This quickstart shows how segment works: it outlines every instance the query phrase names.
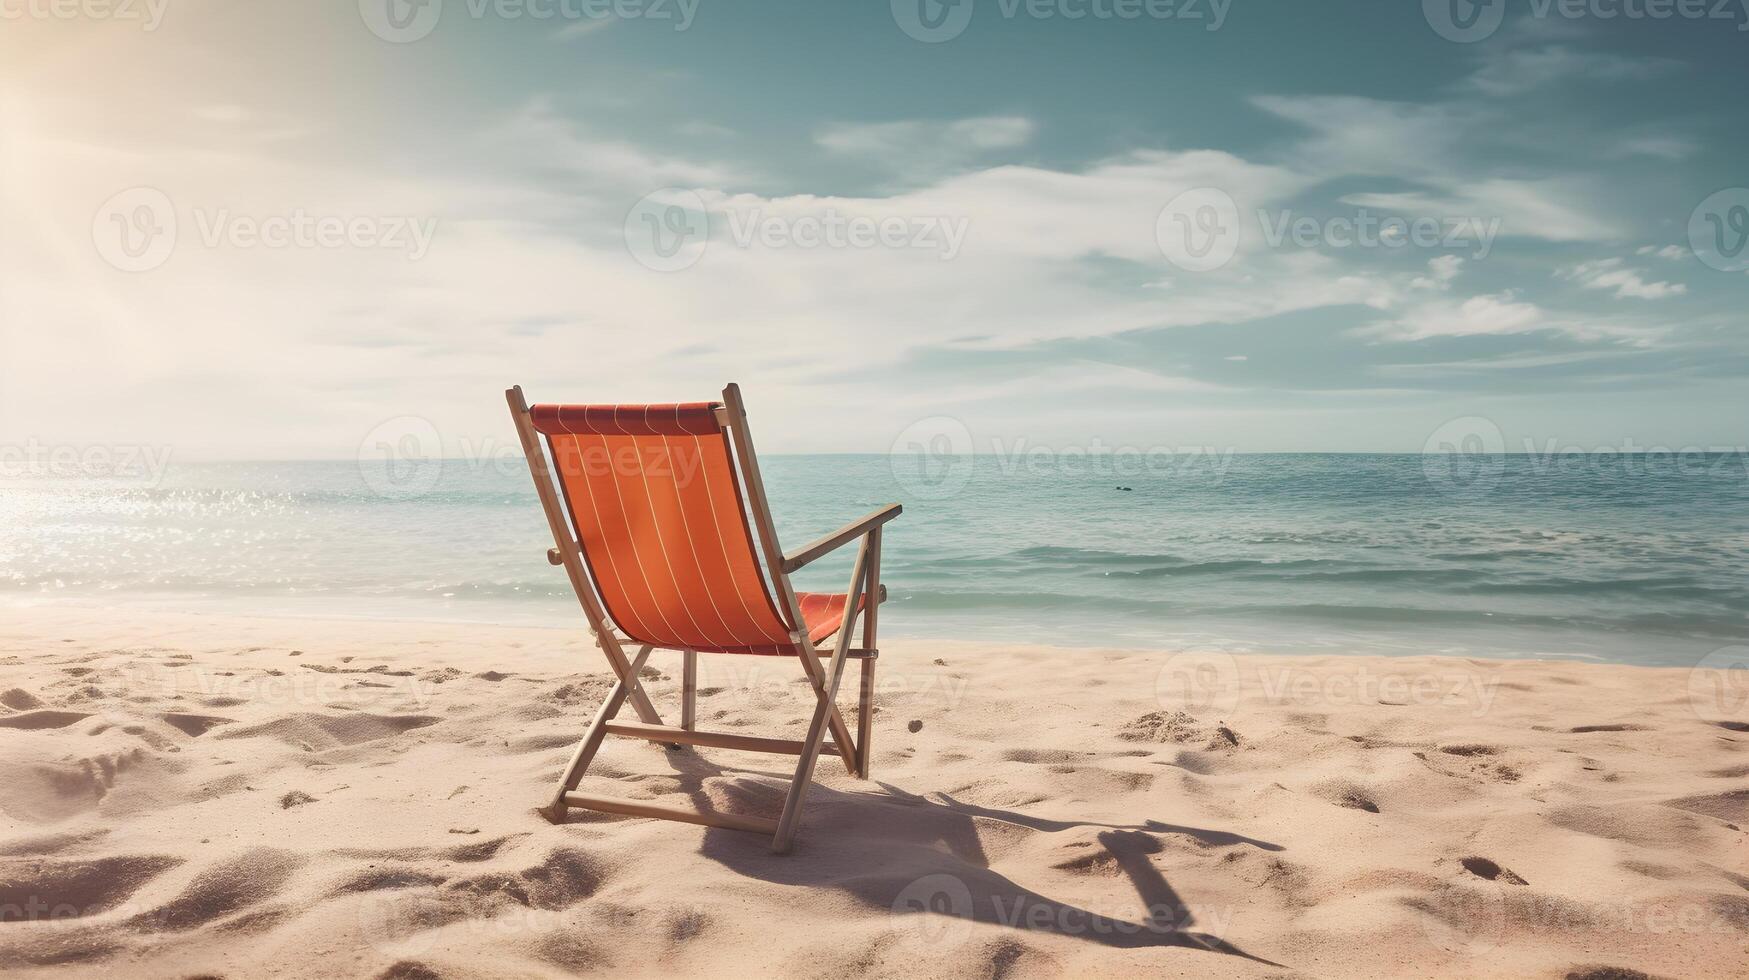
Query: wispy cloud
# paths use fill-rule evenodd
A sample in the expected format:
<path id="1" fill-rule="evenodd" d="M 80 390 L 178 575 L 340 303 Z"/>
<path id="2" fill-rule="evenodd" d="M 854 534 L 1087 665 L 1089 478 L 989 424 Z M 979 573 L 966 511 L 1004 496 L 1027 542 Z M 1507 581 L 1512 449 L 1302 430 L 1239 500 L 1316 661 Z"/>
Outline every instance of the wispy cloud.
<path id="1" fill-rule="evenodd" d="M 1636 255 L 1643 256 L 1651 256 L 1670 261 L 1678 261 L 1689 257 L 1692 253 L 1685 247 L 1671 244 L 1662 246 L 1647 245 L 1636 250 Z"/>
<path id="2" fill-rule="evenodd" d="M 1600 240 L 1616 237 L 1618 229 L 1589 202 L 1584 180 L 1570 175 L 1531 178 L 1491 175 L 1480 169 L 1477 146 L 1489 138 L 1495 120 L 1471 106 L 1412 104 L 1349 96 L 1263 96 L 1252 100 L 1261 109 L 1306 128 L 1312 135 L 1294 148 L 1297 163 L 1328 179 L 1373 176 L 1423 185 L 1417 190 L 1357 191 L 1343 196 L 1344 202 L 1426 216 L 1500 222 L 1500 235 L 1558 241 Z"/>
<path id="3" fill-rule="evenodd" d="M 1535 47 L 1486 47 L 1483 64 L 1463 81 L 1463 87 L 1491 96 L 1514 96 L 1569 81 L 1599 82 L 1644 81 L 1681 68 L 1681 62 L 1672 59 L 1629 56 L 1603 52 L 1584 51 L 1565 45 L 1553 44 Z"/>
<path id="4" fill-rule="evenodd" d="M 966 169 L 1000 151 L 1014 150 L 1031 142 L 1038 129 L 1032 120 L 1019 116 L 986 116 L 953 120 L 908 120 L 868 123 L 837 122 L 820 128 L 814 135 L 815 143 L 834 155 L 874 163 L 911 178 L 928 178 Z"/>
<path id="5" fill-rule="evenodd" d="M 1411 280 L 1411 288 L 1444 290 L 1449 289 L 1451 284 L 1458 276 L 1465 261 L 1463 257 L 1454 255 L 1442 255 L 1430 260 L 1428 264 L 1429 273 L 1424 276 L 1418 276 Z"/>
<path id="6" fill-rule="evenodd" d="M 1472 296 L 1460 302 L 1435 301 L 1417 305 L 1399 319 L 1355 330 L 1357 336 L 1399 341 L 1413 341 L 1439 337 L 1521 333 L 1550 326 L 1546 313 L 1533 303 L 1519 301 L 1511 290 L 1497 294 Z"/>
<path id="7" fill-rule="evenodd" d="M 619 23 L 618 18 L 611 17 L 577 19 L 552 32 L 553 40 L 567 42 L 576 40 L 603 31 Z"/>
<path id="8" fill-rule="evenodd" d="M 1580 282 L 1586 289 L 1613 290 L 1616 298 L 1631 298 L 1653 300 L 1682 295 L 1688 291 L 1686 284 L 1661 281 L 1648 281 L 1639 270 L 1627 268 L 1622 258 L 1609 258 L 1582 263 L 1560 270 L 1558 276 Z"/>

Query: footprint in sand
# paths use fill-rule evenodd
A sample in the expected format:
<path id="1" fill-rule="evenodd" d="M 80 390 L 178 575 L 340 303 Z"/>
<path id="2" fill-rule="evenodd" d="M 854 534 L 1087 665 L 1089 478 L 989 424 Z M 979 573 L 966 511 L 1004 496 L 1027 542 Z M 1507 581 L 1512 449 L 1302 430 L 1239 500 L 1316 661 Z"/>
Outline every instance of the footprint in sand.
<path id="1" fill-rule="evenodd" d="M 0 728 L 6 728 L 26 730 L 38 730 L 62 728 L 92 716 L 87 713 L 51 710 L 36 710 L 14 715 L 0 717 Z"/>
<path id="2" fill-rule="evenodd" d="M 442 720 L 438 717 L 418 715 L 393 716 L 358 713 L 343 715 L 327 715 L 310 712 L 289 715 L 264 723 L 239 729 L 228 729 L 214 737 L 225 740 L 263 737 L 270 738 L 311 751 L 316 751 L 352 745 L 399 735 L 408 731 L 436 724 Z"/>
<path id="3" fill-rule="evenodd" d="M 255 848 L 214 866 L 196 876 L 176 898 L 129 921 L 130 926 L 146 932 L 190 930 L 259 904 L 276 895 L 306 859 L 292 852 L 269 848 Z"/>
<path id="4" fill-rule="evenodd" d="M 21 688 L 12 688 L 0 694 L 0 705 L 15 711 L 28 711 L 43 707 L 45 703 L 29 692 Z"/>
<path id="5" fill-rule="evenodd" d="M 334 895 L 417 887 L 434 887 L 443 884 L 449 879 L 443 875 L 430 873 L 413 868 L 389 867 L 379 867 L 366 870 L 341 883 L 334 891 Z"/>
<path id="6" fill-rule="evenodd" d="M 1570 733 L 1627 732 L 1634 731 L 1645 731 L 1650 730 L 1648 726 L 1630 723 L 1618 723 L 1614 724 L 1587 725 L 1574 727 L 1569 729 Z"/>
<path id="7" fill-rule="evenodd" d="M 447 847 L 407 847 L 382 850 L 364 849 L 342 849 L 334 852 L 340 856 L 375 861 L 389 861 L 415 863 L 442 862 L 474 863 L 492 859 L 509 843 L 525 835 L 518 834 L 466 844 Z"/>
<path id="8" fill-rule="evenodd" d="M 1658 980 L 1652 976 L 1637 970 L 1619 967 L 1586 965 L 1572 968 L 1564 974 L 1563 980 Z"/>
<path id="9" fill-rule="evenodd" d="M 28 917 L 31 909 L 40 909 L 43 917 L 58 920 L 92 915 L 106 911 L 124 902 L 141 887 L 167 870 L 182 863 L 182 859 L 164 855 L 131 855 L 63 861 L 20 860 L 13 869 L 0 864 L 0 908 L 22 912 Z"/>
<path id="10" fill-rule="evenodd" d="M 233 719 L 215 716 L 210 716 L 182 713 L 166 713 L 159 715 L 160 719 L 188 735 L 197 738 L 218 725 L 235 723 Z"/>
<path id="11" fill-rule="evenodd" d="M 442 974 L 423 964 L 413 960 L 399 960 L 375 976 L 374 980 L 442 980 Z"/>
<path id="12" fill-rule="evenodd" d="M 1356 784 L 1344 782 L 1336 782 L 1322 785 L 1313 789 L 1314 794 L 1324 800 L 1340 807 L 1355 809 L 1375 814 L 1380 812 L 1380 808 L 1367 790 Z"/>
<path id="13" fill-rule="evenodd" d="M 524 906 L 549 911 L 566 908 L 595 894 L 611 875 L 611 869 L 599 857 L 579 849 L 557 848 L 539 863 L 519 871 L 495 871 L 449 883 L 444 890 L 473 895 L 491 902 L 510 900 Z"/>
<path id="14" fill-rule="evenodd" d="M 1749 788 L 1715 794 L 1686 797 L 1667 801 L 1666 806 L 1714 817 L 1727 822 L 1749 821 Z"/>
<path id="15" fill-rule="evenodd" d="M 1052 749 L 1046 750 L 1013 749 L 1003 752 L 1002 758 L 1006 761 L 1040 765 L 1062 765 L 1082 761 L 1089 757 L 1088 753 Z"/>
<path id="16" fill-rule="evenodd" d="M 1482 744 L 1457 744 L 1453 745 L 1440 747 L 1440 751 L 1447 754 L 1468 757 L 1499 754 L 1500 749 L 1494 746 Z"/>
<path id="17" fill-rule="evenodd" d="M 1498 881 L 1522 886 L 1529 885 L 1527 881 L 1515 873 L 1502 867 L 1488 858 L 1476 856 L 1460 858 L 1460 863 L 1465 870 L 1472 874 L 1489 881 Z"/>

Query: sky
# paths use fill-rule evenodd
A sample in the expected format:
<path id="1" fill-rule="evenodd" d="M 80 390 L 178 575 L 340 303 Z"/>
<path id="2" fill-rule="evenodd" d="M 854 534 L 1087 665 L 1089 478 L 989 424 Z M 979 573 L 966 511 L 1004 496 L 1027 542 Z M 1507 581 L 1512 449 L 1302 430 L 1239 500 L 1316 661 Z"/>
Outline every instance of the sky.
<path id="1" fill-rule="evenodd" d="M 1217 447 L 1225 451 L 1416 451 L 1478 435 L 1488 447 L 1737 447 L 1749 444 L 1749 164 L 1749 0 L 1526 0 L 1314 3 L 1253 0 L 306 0 L 0 0 L 0 446 L 162 446 L 183 459 L 350 458 L 385 435 L 412 432 L 453 456 L 514 444 L 501 391 L 520 383 L 533 401 L 652 402 L 708 399 L 738 381 L 764 452 L 884 452 L 894 447 Z"/>

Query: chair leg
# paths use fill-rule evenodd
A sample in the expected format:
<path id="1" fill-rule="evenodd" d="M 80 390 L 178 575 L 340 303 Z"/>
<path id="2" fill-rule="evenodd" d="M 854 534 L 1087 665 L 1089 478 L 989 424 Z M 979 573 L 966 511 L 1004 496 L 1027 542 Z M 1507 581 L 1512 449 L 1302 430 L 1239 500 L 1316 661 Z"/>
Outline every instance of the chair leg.
<path id="1" fill-rule="evenodd" d="M 866 539 L 854 559 L 843 622 L 838 632 L 834 653 L 825 675 L 815 687 L 817 701 L 793 779 L 772 842 L 772 851 L 781 854 L 789 852 L 799 820 L 801 808 L 830 722 L 837 714 L 836 698 L 843 675 L 856 621 L 858 591 L 865 587 L 868 569 L 869 543 Z M 855 747 L 839 747 L 852 775 L 857 771 Z M 801 652 L 804 668 L 814 655 L 811 648 L 804 645 Z"/>
<path id="2" fill-rule="evenodd" d="M 627 676 L 632 680 L 629 684 L 626 678 L 619 679 L 598 711 L 567 765 L 560 782 L 560 786 L 549 805 L 539 811 L 552 823 L 563 823 L 567 813 L 565 794 L 576 788 L 599 749 L 606 734 L 606 726 L 617 714 L 631 692 L 642 689 L 636 686 L 638 674 L 651 652 L 652 647 L 644 645 L 632 661 Z"/>
<path id="3" fill-rule="evenodd" d="M 695 650 L 687 650 L 683 652 L 682 707 L 681 727 L 687 731 L 696 730 L 696 703 L 698 654 Z"/>
<path id="4" fill-rule="evenodd" d="M 862 661 L 861 667 L 856 754 L 857 761 L 856 776 L 865 780 L 869 778 L 872 755 L 873 701 L 876 661 L 872 657 Z M 882 528 L 877 527 L 870 532 L 867 543 L 868 563 L 863 619 L 862 645 L 867 650 L 878 651 L 877 631 L 879 610 Z"/>
<path id="5" fill-rule="evenodd" d="M 869 778 L 872 749 L 873 696 L 876 662 L 874 658 L 863 659 L 861 666 L 857 742 L 855 749 L 857 764 L 857 777 L 865 780 Z"/>
<path id="6" fill-rule="evenodd" d="M 817 704 L 804 743 L 804 747 L 785 801 L 772 844 L 773 853 L 783 854 L 789 852 L 799 821 L 800 813 L 806 790 L 812 779 L 815 766 L 824 740 L 826 727 L 843 672 L 844 660 L 838 657 L 827 683 L 825 695 Z"/>

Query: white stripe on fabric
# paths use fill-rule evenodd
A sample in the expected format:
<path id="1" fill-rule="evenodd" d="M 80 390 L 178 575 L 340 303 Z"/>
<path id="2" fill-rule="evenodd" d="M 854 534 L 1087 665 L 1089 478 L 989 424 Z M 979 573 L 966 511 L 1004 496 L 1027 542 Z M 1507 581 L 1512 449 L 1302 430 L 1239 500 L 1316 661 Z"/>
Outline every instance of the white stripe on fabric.
<path id="1" fill-rule="evenodd" d="M 632 436 L 634 453 L 638 461 L 639 476 L 644 489 L 652 526 L 657 537 L 658 549 L 675 590 L 675 594 L 685 615 L 694 627 L 697 645 L 711 645 L 710 637 L 699 625 L 686 599 L 686 593 L 680 584 L 667 550 L 661 522 L 657 515 L 657 508 L 644 459 L 637 436 Z M 649 406 L 644 406 L 644 427 L 649 428 Z M 616 426 L 618 424 L 616 407 Z"/>
<path id="2" fill-rule="evenodd" d="M 634 562 L 644 582 L 645 594 L 655 607 L 655 611 L 668 629 L 667 639 L 685 642 L 679 631 L 675 629 L 656 599 L 637 547 L 623 493 L 620 489 L 617 475 L 613 473 L 614 467 L 609 454 L 610 475 L 620 507 L 622 522 L 626 527 L 628 547 Z M 613 406 L 613 422 L 625 435 L 623 426 L 619 426 L 618 417 L 619 406 Z M 636 437 L 627 435 L 632 441 L 633 449 L 636 454 Z M 606 449 L 606 437 L 602 436 L 604 447 Z"/>
<path id="3" fill-rule="evenodd" d="M 686 512 L 685 496 L 676 470 L 674 483 L 679 511 L 688 546 L 694 560 L 694 565 L 712 610 L 723 630 L 723 635 L 733 642 L 725 645 L 746 645 L 737 632 L 728 623 L 717 603 L 710 578 L 704 570 Z M 672 469 L 674 463 L 674 450 L 666 436 L 661 438 Z M 680 410 L 677 404 L 675 412 L 678 428 Z"/>
<path id="4" fill-rule="evenodd" d="M 595 527 L 601 538 L 604 559 L 619 586 L 621 597 L 628 594 L 623 581 L 605 538 L 602 520 L 592 487 L 589 482 L 587 461 L 579 435 L 572 433 L 573 446 L 577 454 L 580 470 L 578 477 L 595 517 Z M 637 623 L 638 628 L 645 634 L 650 633 L 648 626 L 629 605 L 626 610 Z M 569 433 L 571 428 L 564 422 L 561 411 L 554 413 L 563 428 Z M 632 624 L 620 623 L 623 628 Z"/>

